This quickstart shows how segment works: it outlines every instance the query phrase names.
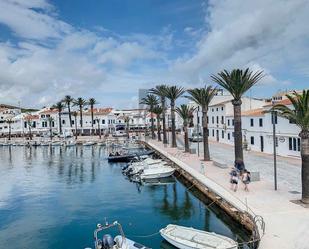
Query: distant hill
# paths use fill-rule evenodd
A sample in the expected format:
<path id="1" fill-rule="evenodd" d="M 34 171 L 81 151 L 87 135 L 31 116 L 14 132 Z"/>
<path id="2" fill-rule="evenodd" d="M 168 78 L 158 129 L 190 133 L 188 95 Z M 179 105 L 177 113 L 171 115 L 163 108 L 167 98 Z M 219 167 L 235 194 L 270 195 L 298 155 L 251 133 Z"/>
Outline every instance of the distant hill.
<path id="1" fill-rule="evenodd" d="M 4 108 L 15 109 L 19 109 L 19 107 L 11 105 L 5 104 L 0 104 L 0 108 Z M 30 108 L 21 108 L 21 112 L 23 113 L 30 112 L 38 111 L 38 109 Z"/>

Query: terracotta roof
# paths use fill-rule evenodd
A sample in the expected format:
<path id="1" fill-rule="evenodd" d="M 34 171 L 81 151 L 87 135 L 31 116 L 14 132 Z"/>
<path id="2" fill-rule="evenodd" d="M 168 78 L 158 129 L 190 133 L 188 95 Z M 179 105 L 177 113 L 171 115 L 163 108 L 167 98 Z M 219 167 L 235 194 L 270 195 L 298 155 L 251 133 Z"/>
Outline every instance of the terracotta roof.
<path id="1" fill-rule="evenodd" d="M 56 109 L 48 109 L 38 112 L 41 114 L 45 114 L 58 113 L 58 110 Z"/>
<path id="2" fill-rule="evenodd" d="M 94 108 L 93 111 L 94 115 L 106 115 L 112 112 L 113 108 Z M 91 111 L 89 108 L 85 113 L 85 115 L 91 115 Z"/>
<path id="3" fill-rule="evenodd" d="M 39 115 L 34 115 L 30 114 L 26 116 L 23 118 L 26 120 L 32 120 L 39 119 Z"/>
<path id="4" fill-rule="evenodd" d="M 291 103 L 291 101 L 290 100 L 286 98 L 286 99 L 281 100 L 279 101 L 275 101 L 274 104 L 277 104 L 290 105 Z M 269 107 L 273 105 L 272 103 L 268 103 L 270 104 L 264 105 L 265 107 Z"/>
<path id="5" fill-rule="evenodd" d="M 240 114 L 243 116 L 260 116 L 264 115 L 264 109 L 262 108 L 259 108 L 250 110 L 246 111 L 244 111 Z"/>

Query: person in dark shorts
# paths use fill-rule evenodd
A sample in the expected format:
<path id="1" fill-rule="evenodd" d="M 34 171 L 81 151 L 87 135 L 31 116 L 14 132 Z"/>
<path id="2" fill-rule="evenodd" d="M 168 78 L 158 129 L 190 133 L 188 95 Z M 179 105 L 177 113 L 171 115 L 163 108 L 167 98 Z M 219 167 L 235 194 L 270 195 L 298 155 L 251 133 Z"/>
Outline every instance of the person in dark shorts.
<path id="1" fill-rule="evenodd" d="M 239 176 L 238 170 L 235 168 L 234 167 L 230 173 L 231 178 L 230 176 L 231 189 L 235 192 L 237 191 Z"/>
<path id="2" fill-rule="evenodd" d="M 245 191 L 249 191 L 248 186 L 248 185 L 251 181 L 251 176 L 250 172 L 245 169 L 244 170 L 244 171 L 242 175 L 242 181 L 244 185 L 244 189 Z"/>

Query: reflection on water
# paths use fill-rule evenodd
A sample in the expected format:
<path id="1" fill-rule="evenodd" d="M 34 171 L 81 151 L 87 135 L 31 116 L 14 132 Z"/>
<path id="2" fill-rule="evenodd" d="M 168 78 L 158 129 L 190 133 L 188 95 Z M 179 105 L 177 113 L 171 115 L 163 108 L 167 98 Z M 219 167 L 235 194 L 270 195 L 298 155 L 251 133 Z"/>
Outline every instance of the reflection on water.
<path id="1" fill-rule="evenodd" d="M 92 245 L 92 233 L 97 223 L 102 223 L 106 217 L 111 222 L 116 219 L 121 223 L 127 236 L 153 248 L 174 248 L 161 239 L 159 235 L 146 238 L 136 237 L 134 236 L 153 234 L 170 223 L 193 227 L 219 233 L 241 241 L 248 240 L 247 235 L 220 210 L 207 208 L 197 197 L 197 193 L 191 193 L 180 183 L 173 178 L 156 182 L 147 182 L 143 185 L 137 185 L 127 180 L 121 173 L 122 164 L 109 164 L 106 159 L 106 150 L 101 147 L 71 147 L 65 148 L 60 147 L 41 147 L 35 148 L 13 147 L 0 147 L 0 184 L 0 242 L 1 248 L 9 248 L 13 245 L 17 248 L 30 248 L 35 249 L 48 248 L 83 248 Z"/>

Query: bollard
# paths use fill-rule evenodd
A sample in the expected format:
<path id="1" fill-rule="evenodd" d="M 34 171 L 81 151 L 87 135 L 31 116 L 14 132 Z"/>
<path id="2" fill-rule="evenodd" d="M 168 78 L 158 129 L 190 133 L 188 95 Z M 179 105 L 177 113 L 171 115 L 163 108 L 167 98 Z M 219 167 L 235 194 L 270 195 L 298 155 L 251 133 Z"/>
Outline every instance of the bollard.
<path id="1" fill-rule="evenodd" d="M 200 166 L 201 166 L 200 170 L 201 174 L 205 175 L 205 166 L 203 162 L 202 161 Z"/>

